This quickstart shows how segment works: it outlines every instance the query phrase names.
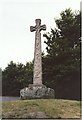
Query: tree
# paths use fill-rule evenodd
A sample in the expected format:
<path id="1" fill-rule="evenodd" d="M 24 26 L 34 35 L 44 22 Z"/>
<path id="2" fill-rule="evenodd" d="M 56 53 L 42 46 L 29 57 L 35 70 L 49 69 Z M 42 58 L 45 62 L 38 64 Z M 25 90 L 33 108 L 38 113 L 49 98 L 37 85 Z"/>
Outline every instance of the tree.
<path id="1" fill-rule="evenodd" d="M 15 62 L 14 64 L 12 60 L 9 65 L 8 63 L 8 66 L 3 70 L 2 75 L 3 75 L 2 82 L 2 92 L 3 90 L 2 94 L 8 96 L 14 96 L 12 95 L 17 96 L 19 96 L 20 90 L 21 89 L 25 87 L 32 82 L 32 73 L 33 69 L 32 71 L 33 67 L 32 68 L 33 63 L 31 62 L 27 62 L 26 65 L 24 65 L 21 63 L 16 64 Z"/>
<path id="2" fill-rule="evenodd" d="M 29 85 L 30 84 L 32 84 L 33 76 L 33 62 L 27 62 L 25 66 L 25 70 L 23 83 L 23 87 L 25 87 Z"/>
<path id="3" fill-rule="evenodd" d="M 43 35 L 46 37 L 47 41 L 45 41 L 46 45 L 47 45 L 46 49 L 48 54 L 46 54 L 48 55 L 43 57 L 43 73 L 44 83 L 46 83 L 48 87 L 49 86 L 55 89 L 56 93 L 56 97 L 59 98 L 77 99 L 80 99 L 80 13 L 76 14 L 73 13 L 71 9 L 66 9 L 66 10 L 60 13 L 61 18 L 55 20 L 57 27 L 58 28 L 52 29 L 51 28 L 51 32 Z"/>

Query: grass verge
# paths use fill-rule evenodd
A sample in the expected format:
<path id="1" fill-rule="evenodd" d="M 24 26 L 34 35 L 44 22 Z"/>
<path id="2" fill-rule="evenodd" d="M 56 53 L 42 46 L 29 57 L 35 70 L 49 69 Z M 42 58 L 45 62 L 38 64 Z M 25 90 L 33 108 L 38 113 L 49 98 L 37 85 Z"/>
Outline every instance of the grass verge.
<path id="1" fill-rule="evenodd" d="M 42 112 L 46 114 L 45 115 L 49 118 L 80 118 L 80 101 L 64 100 L 58 99 L 60 100 L 56 99 L 35 99 L 33 100 L 20 100 L 9 102 L 3 102 L 2 105 L 2 118 L 29 118 L 29 114 L 32 113 Z"/>

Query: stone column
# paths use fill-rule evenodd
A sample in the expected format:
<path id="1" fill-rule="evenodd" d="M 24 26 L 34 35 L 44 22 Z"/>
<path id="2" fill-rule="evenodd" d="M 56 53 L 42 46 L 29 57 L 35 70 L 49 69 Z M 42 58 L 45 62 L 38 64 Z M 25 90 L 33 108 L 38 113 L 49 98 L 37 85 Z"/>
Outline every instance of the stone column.
<path id="1" fill-rule="evenodd" d="M 41 26 L 41 21 L 40 19 L 36 19 L 36 26 L 31 26 L 30 28 L 31 32 L 36 31 L 35 34 L 35 47 L 34 58 L 34 62 L 33 77 L 33 84 L 31 84 L 27 87 L 23 88 L 25 89 L 20 90 L 20 98 L 23 99 L 29 99 L 44 98 L 54 98 L 55 96 L 54 90 L 50 88 L 48 88 L 44 85 L 42 83 L 42 57 L 41 52 L 42 54 L 41 49 L 41 35 L 40 31 L 42 30 L 46 30 L 46 26 L 44 25 Z"/>
<path id="2" fill-rule="evenodd" d="M 42 57 L 41 53 L 42 55 L 41 48 L 41 35 L 40 31 L 42 30 L 46 30 L 46 26 L 44 25 L 41 26 L 41 20 L 40 19 L 36 19 L 35 22 L 36 22 L 36 26 L 33 27 L 32 25 L 30 28 L 31 32 L 36 31 L 35 34 L 35 46 L 34 59 L 34 63 L 33 76 L 33 84 L 36 85 L 42 85 Z"/>

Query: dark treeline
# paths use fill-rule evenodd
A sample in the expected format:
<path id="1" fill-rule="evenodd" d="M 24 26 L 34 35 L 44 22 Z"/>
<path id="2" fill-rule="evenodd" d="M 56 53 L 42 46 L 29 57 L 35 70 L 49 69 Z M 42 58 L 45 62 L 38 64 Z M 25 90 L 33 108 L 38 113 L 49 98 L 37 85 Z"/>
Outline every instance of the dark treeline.
<path id="1" fill-rule="evenodd" d="M 56 27 L 49 32 L 43 35 L 45 38 L 45 44 L 48 46 L 46 47 L 47 55 L 43 54 L 42 53 L 42 58 L 43 76 L 43 84 L 44 84 L 48 87 L 50 87 L 54 89 L 56 98 L 73 99 L 81 100 L 80 99 L 80 58 L 81 60 L 80 53 L 80 42 L 81 44 L 80 35 L 80 12 L 75 13 L 70 9 L 66 9 L 66 10 L 61 12 L 60 14 L 60 18 L 59 19 L 55 19 Z M 7 65 L 9 66 L 5 68 L 2 73 L 3 78 L 2 79 L 2 85 L 3 95 L 10 96 L 18 96 L 19 94 L 20 89 L 24 88 L 25 87 L 29 85 L 27 84 L 32 84 L 33 70 L 33 62 L 27 62 L 26 65 L 24 65 L 20 63 L 17 64 L 12 61 Z"/>
<path id="2" fill-rule="evenodd" d="M 20 63 L 17 64 L 12 61 L 11 61 L 9 65 L 8 63 L 8 67 L 6 67 L 4 71 L 2 73 L 2 94 L 8 96 L 19 96 L 19 93 L 20 89 L 24 88 L 24 87 L 28 86 L 28 84 L 32 83 L 33 69 L 33 62 L 27 62 L 26 65 L 24 65 Z"/>

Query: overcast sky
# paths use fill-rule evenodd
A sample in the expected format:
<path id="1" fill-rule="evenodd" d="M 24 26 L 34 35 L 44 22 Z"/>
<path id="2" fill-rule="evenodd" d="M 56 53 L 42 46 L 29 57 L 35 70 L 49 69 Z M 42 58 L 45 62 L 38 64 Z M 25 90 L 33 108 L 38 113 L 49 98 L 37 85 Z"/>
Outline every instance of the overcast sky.
<path id="1" fill-rule="evenodd" d="M 13 60 L 16 64 L 17 62 L 25 64 L 28 61 L 32 61 L 34 56 L 34 48 L 35 36 L 35 32 L 30 32 L 30 26 L 35 26 L 35 19 L 40 18 L 41 20 L 41 24 L 46 24 L 47 28 L 47 30 L 45 31 L 41 31 L 42 34 L 50 31 L 50 29 L 55 27 L 55 25 L 54 18 L 58 18 L 61 11 L 65 10 L 66 8 L 70 8 L 74 11 L 76 10 L 80 10 L 80 1 L 82 0 L 0 0 L 0 66 L 3 70 L 7 65 L 9 63 Z M 46 45 L 44 43 L 45 38 L 41 37 L 42 43 L 42 51 L 45 50 Z"/>

